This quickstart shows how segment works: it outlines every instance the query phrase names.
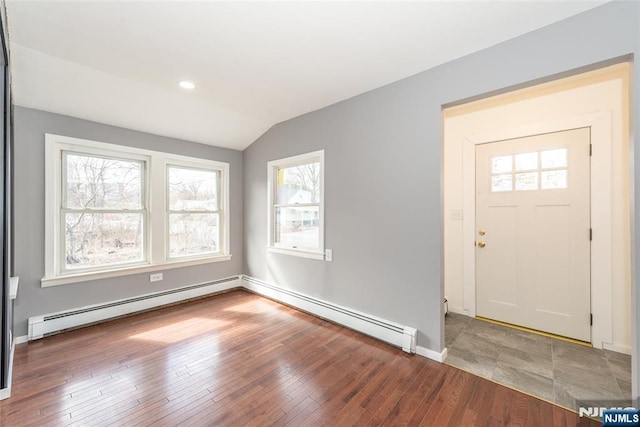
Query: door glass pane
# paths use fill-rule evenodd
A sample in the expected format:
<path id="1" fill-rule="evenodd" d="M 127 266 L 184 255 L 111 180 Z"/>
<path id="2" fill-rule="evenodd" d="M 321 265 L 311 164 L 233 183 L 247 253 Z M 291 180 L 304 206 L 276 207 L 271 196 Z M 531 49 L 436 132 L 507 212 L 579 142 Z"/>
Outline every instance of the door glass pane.
<path id="1" fill-rule="evenodd" d="M 554 168 L 567 167 L 567 149 L 559 149 L 543 151 L 541 153 L 541 168 Z"/>
<path id="2" fill-rule="evenodd" d="M 169 255 L 171 258 L 192 256 L 216 253 L 220 252 L 219 247 L 219 214 L 215 213 L 178 213 L 169 215 Z"/>
<path id="3" fill-rule="evenodd" d="M 515 187 L 516 191 L 529 190 L 538 190 L 538 172 L 533 172 L 531 173 L 523 173 L 515 175 Z"/>
<path id="4" fill-rule="evenodd" d="M 75 154 L 64 152 L 66 178 L 64 207 L 78 209 L 94 208 L 101 209 L 128 209 L 133 210 L 142 208 L 142 185 L 143 163 L 139 162 Z"/>
<path id="5" fill-rule="evenodd" d="M 512 172 L 513 165 L 512 164 L 513 156 L 509 155 L 510 156 L 500 156 L 492 158 L 492 174 L 496 174 L 508 172 Z"/>
<path id="6" fill-rule="evenodd" d="M 169 210 L 175 210 L 202 211 L 218 209 L 217 193 L 218 185 L 218 172 L 214 171 L 173 166 L 168 166 L 169 198 Z"/>
<path id="7" fill-rule="evenodd" d="M 541 174 L 541 189 L 562 189 L 567 188 L 567 169 L 562 169 L 563 170 L 543 171 Z"/>
<path id="8" fill-rule="evenodd" d="M 144 227 L 142 214 L 134 213 L 68 213 L 64 215 L 65 239 L 65 269 L 71 269 L 86 268 L 139 261 L 143 261 L 143 233 Z"/>
<path id="9" fill-rule="evenodd" d="M 533 170 L 538 169 L 538 155 L 537 151 L 532 153 L 527 153 L 515 155 L 515 170 L 520 171 Z"/>
<path id="10" fill-rule="evenodd" d="M 316 203 L 320 203 L 320 162 L 311 163 L 287 168 L 281 168 L 277 169 L 277 176 L 276 203 L 282 205 Z"/>
<path id="11" fill-rule="evenodd" d="M 286 247 L 297 248 L 301 248 L 318 249 L 320 245 L 319 236 L 319 206 L 307 206 L 305 207 L 284 207 L 275 209 L 275 242 Z"/>
<path id="12" fill-rule="evenodd" d="M 493 175 L 491 178 L 491 191 L 494 192 L 513 191 L 513 183 L 512 185 L 513 175 L 511 174 L 501 174 L 499 175 Z"/>

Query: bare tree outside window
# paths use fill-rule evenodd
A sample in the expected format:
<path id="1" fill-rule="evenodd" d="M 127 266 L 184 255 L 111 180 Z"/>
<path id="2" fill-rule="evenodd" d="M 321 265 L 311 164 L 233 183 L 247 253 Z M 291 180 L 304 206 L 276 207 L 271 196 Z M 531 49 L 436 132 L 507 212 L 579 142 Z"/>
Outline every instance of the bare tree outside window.
<path id="1" fill-rule="evenodd" d="M 63 152 L 64 175 L 62 213 L 65 236 L 65 253 L 64 268 L 70 270 L 142 261 L 144 257 L 144 224 L 143 179 L 144 163 L 140 161 L 133 161 Z"/>

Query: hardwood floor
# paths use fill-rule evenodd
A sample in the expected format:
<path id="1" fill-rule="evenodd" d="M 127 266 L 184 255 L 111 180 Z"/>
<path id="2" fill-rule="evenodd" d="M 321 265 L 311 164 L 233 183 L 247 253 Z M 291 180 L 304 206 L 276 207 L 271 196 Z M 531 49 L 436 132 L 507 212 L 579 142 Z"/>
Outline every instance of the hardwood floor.
<path id="1" fill-rule="evenodd" d="M 0 402 L 0 426 L 86 425 L 295 426 L 397 425 L 454 426 L 493 425 L 554 426 L 599 425 L 558 407 L 456 369 L 400 350 L 360 334 L 244 291 L 228 293 L 57 335 L 17 347 L 15 352 L 12 398 Z"/>

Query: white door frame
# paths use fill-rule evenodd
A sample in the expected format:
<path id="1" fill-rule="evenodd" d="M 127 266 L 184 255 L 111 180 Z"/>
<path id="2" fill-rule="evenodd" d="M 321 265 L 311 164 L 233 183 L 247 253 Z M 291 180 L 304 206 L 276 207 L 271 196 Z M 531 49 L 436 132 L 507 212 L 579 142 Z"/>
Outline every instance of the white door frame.
<path id="1" fill-rule="evenodd" d="M 591 310 L 594 320 L 591 333 L 593 347 L 602 348 L 604 343 L 613 343 L 612 294 L 612 215 L 611 210 L 612 172 L 612 148 L 610 142 L 612 129 L 611 114 L 607 112 L 596 113 L 570 117 L 555 121 L 514 128 L 507 128 L 480 134 L 465 136 L 463 143 L 463 210 L 465 214 L 463 220 L 463 263 L 464 309 L 472 316 L 476 315 L 475 211 L 476 207 L 475 192 L 475 153 L 476 145 L 491 142 L 584 127 L 591 127 L 591 141 L 594 154 L 591 158 L 591 221 L 594 237 L 591 247 Z"/>

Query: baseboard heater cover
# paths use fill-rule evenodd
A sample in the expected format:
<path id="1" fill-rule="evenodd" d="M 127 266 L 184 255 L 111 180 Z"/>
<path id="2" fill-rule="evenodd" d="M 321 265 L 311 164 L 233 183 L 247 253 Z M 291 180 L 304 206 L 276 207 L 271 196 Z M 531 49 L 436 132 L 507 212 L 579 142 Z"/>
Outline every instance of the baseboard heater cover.
<path id="1" fill-rule="evenodd" d="M 46 315 L 32 317 L 28 318 L 28 339 L 33 340 L 42 338 L 47 335 L 64 330 L 128 314 L 206 295 L 230 289 L 242 287 L 241 275 L 183 287 L 165 291 L 147 294 L 136 297 L 83 307 L 78 309 L 63 311 Z"/>
<path id="2" fill-rule="evenodd" d="M 405 326 L 328 302 L 274 285 L 246 275 L 242 277 L 243 285 L 246 289 L 292 306 L 381 340 L 398 347 L 408 353 L 415 353 L 417 331 L 414 327 Z"/>

